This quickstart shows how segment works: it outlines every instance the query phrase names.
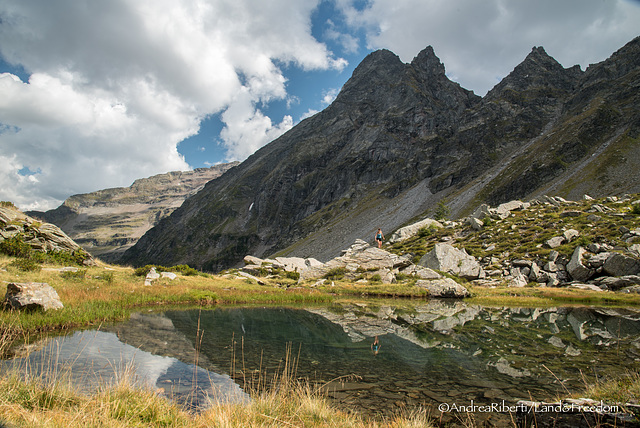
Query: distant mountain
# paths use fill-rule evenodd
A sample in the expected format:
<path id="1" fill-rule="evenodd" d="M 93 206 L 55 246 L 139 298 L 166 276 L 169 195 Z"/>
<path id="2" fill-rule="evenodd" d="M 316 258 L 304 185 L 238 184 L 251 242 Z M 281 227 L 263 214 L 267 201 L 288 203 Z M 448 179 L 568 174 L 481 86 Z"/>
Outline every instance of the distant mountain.
<path id="1" fill-rule="evenodd" d="M 450 206 L 452 218 L 467 214 L 484 202 L 494 205 L 513 199 L 534 197 L 545 193 L 576 199 L 586 192 L 594 197 L 640 191 L 640 38 L 636 38 L 609 58 L 582 71 L 578 66 L 565 69 L 539 46 L 482 99 L 446 78 L 444 66 L 429 46 L 406 65 L 392 52 L 383 49 L 366 56 L 330 107 L 299 124 L 187 200 L 181 207 L 160 222 L 125 253 L 123 260 L 135 264 L 158 263 L 167 265 L 185 263 L 211 272 L 240 264 L 244 255 L 268 256 L 275 253 L 328 260 L 359 238 L 371 240 L 378 226 L 388 233 L 417 218 L 431 214 L 441 199 Z"/>
<path id="2" fill-rule="evenodd" d="M 209 181 L 218 177 L 239 163 L 235 162 L 181 172 L 171 172 L 137 180 L 128 188 L 111 188 L 90 193 L 71 196 L 58 208 L 45 212 L 31 211 L 27 214 L 55 224 L 93 256 L 98 257 L 106 261 L 117 261 L 124 251 L 136 243 L 141 236 L 161 219 L 172 213 L 188 197 L 196 193 Z"/>

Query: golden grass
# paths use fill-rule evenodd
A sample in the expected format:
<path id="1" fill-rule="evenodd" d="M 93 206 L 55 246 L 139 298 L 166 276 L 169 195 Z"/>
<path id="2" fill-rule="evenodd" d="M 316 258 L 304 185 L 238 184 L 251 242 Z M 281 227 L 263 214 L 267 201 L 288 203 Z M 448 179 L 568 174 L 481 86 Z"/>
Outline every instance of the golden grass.
<path id="1" fill-rule="evenodd" d="M 629 372 L 613 379 L 600 379 L 594 383 L 590 384 L 585 381 L 585 391 L 579 396 L 585 396 L 598 401 L 602 400 L 607 403 L 634 404 L 640 404 L 640 373 L 636 372 Z"/>
<path id="2" fill-rule="evenodd" d="M 466 285 L 473 296 L 465 301 L 474 304 L 508 306 L 548 306 L 552 305 L 593 304 L 612 307 L 627 307 L 640 305 L 640 294 L 626 294 L 611 292 L 602 292 L 569 288 L 539 287 L 525 287 L 521 288 L 511 287 L 498 287 L 494 288 Z"/>
<path id="3" fill-rule="evenodd" d="M 63 373 L 51 381 L 43 381 L 50 376 L 35 377 L 16 369 L 0 376 L 0 426 L 3 422 L 19 427 L 188 427 L 338 427 L 370 428 L 385 427 L 407 428 L 418 427 L 427 428 L 431 426 L 426 412 L 417 410 L 410 414 L 381 420 L 371 420 L 333 408 L 321 393 L 321 388 L 312 388 L 308 382 L 297 380 L 294 370 L 296 365 L 289 352 L 283 370 L 275 376 L 269 385 L 253 392 L 251 401 L 244 404 L 215 404 L 201 413 L 191 413 L 160 395 L 153 388 L 136 386 L 135 380 L 127 370 L 118 377 L 119 381 L 115 385 L 102 387 L 93 394 L 83 395 L 75 390 Z"/>

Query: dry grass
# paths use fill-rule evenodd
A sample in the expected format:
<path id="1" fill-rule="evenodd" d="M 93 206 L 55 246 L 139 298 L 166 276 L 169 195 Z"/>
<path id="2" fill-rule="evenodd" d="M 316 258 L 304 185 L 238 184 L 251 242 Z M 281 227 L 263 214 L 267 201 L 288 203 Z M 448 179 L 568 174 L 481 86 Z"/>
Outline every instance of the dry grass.
<path id="1" fill-rule="evenodd" d="M 585 390 L 581 395 L 596 400 L 601 400 L 607 403 L 634 404 L 640 404 L 640 373 L 636 372 L 630 372 L 614 379 L 600 379 L 594 383 L 590 384 L 585 381 Z"/>
<path id="2" fill-rule="evenodd" d="M 35 377 L 18 370 L 3 374 L 0 378 L 0 421 L 18 427 L 219 427 L 334 427 L 374 428 L 381 427 L 411 428 L 416 427 L 427 428 L 431 426 L 425 412 L 416 411 L 409 415 L 379 421 L 369 420 L 355 414 L 350 414 L 333 408 L 317 389 L 312 388 L 307 382 L 297 380 L 295 376 L 296 363 L 289 354 L 283 368 L 267 387 L 253 393 L 251 401 L 245 404 L 216 404 L 201 413 L 190 413 L 160 395 L 154 389 L 136 386 L 134 378 L 126 371 L 120 375 L 117 385 L 102 388 L 90 395 L 83 395 L 76 391 L 64 375 Z"/>

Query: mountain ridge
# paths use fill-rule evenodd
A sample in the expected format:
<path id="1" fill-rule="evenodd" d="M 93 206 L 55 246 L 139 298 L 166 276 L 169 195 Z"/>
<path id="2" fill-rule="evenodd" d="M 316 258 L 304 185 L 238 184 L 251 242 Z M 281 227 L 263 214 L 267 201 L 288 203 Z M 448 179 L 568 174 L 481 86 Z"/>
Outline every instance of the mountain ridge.
<path id="1" fill-rule="evenodd" d="M 192 197 L 143 236 L 138 243 L 124 254 L 123 262 L 134 263 L 189 264 L 204 270 L 214 271 L 239 265 L 245 254 L 260 256 L 275 254 L 330 259 L 358 238 L 366 238 L 379 227 L 391 231 L 433 211 L 439 201 L 447 201 L 454 217 L 468 213 L 484 202 L 495 205 L 509 200 L 530 197 L 550 185 L 558 195 L 576 199 L 575 191 L 594 195 L 638 192 L 640 179 L 632 174 L 640 156 L 609 162 L 621 148 L 632 154 L 637 154 L 640 102 L 633 88 L 639 86 L 640 38 L 635 38 L 608 59 L 582 72 L 578 67 L 564 68 L 541 48 L 534 48 L 518 66 L 482 99 L 446 77 L 444 66 L 429 46 L 419 53 L 410 64 L 404 64 L 390 51 L 376 51 L 365 58 L 328 108 L 300 123 Z M 627 180 L 601 181 L 588 161 L 595 152 L 603 164 L 598 167 L 619 175 L 626 172 Z M 567 184 L 571 177 L 578 182 Z"/>
<path id="2" fill-rule="evenodd" d="M 167 216 L 180 205 L 189 196 L 201 189 L 206 182 L 216 178 L 239 163 L 235 162 L 206 168 L 199 168 L 189 171 L 175 171 L 135 180 L 131 186 L 105 189 L 71 196 L 55 209 L 44 212 L 28 210 L 27 215 L 36 217 L 55 224 L 92 255 L 107 261 L 117 261 L 122 253 L 136 242 L 148 230 L 162 218 Z"/>

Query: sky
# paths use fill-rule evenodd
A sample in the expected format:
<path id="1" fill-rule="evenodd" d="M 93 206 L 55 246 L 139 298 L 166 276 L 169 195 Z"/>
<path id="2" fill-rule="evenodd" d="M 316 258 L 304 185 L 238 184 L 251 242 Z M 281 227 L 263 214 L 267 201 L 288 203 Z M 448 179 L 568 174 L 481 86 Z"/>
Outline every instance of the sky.
<path id="1" fill-rule="evenodd" d="M 328 106 L 363 58 L 375 49 L 389 49 L 407 63 L 429 45 L 444 64 L 450 79 L 482 96 L 517 66 L 535 46 L 541 46 L 566 68 L 578 64 L 583 69 L 603 60 L 640 34 L 640 0 L 303 0 L 0 0 L 0 200 L 12 202 L 22 209 L 46 210 L 57 207 L 70 195 L 129 185 L 136 179 L 170 171 L 187 170 L 245 158 L 303 120 Z"/>

